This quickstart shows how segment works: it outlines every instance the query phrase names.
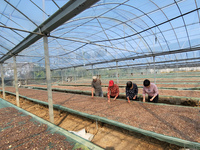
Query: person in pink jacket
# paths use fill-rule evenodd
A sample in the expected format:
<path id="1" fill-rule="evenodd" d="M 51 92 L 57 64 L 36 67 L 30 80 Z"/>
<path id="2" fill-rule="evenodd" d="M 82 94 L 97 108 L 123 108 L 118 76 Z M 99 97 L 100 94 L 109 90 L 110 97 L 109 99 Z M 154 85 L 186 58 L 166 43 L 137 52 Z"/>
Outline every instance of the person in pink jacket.
<path id="1" fill-rule="evenodd" d="M 153 83 L 152 83 L 147 79 L 146 78 L 143 82 L 144 87 L 143 88 L 143 102 L 145 102 L 145 95 L 148 94 L 148 102 L 151 102 L 158 103 L 158 101 L 159 95 L 157 86 Z"/>

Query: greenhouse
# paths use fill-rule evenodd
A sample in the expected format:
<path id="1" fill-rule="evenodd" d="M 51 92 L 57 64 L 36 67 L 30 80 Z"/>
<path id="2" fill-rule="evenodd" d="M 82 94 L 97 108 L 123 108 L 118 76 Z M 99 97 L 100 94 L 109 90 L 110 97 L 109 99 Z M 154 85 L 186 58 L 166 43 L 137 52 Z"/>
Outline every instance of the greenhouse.
<path id="1" fill-rule="evenodd" d="M 0 107 L 1 111 L 0 132 L 0 149 L 67 149 L 80 150 L 96 149 L 119 150 L 140 150 L 171 149 L 175 150 L 190 149 L 200 149 L 200 42 L 200 0 L 144 0 L 140 1 L 124 0 L 0 0 L 0 69 L 1 73 L 0 88 Z M 41 143 L 37 141 L 46 141 Z"/>

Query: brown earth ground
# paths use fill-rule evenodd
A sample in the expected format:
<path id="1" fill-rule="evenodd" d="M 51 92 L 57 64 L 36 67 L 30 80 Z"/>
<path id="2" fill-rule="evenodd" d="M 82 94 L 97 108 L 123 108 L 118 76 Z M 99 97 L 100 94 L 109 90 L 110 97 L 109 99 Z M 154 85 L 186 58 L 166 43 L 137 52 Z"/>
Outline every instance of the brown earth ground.
<path id="1" fill-rule="evenodd" d="M 200 137 L 198 136 L 200 133 L 199 122 L 200 124 L 200 118 L 199 109 L 195 108 L 184 107 L 161 105 L 154 105 L 146 103 L 132 102 L 129 105 L 126 101 L 122 101 L 118 100 L 107 103 L 107 99 L 98 97 L 93 98 L 93 99 L 89 96 L 74 94 L 65 93 L 53 92 L 53 96 L 54 104 L 58 104 L 78 111 L 107 118 L 108 119 L 117 121 L 129 125 L 143 129 L 170 136 L 172 136 L 187 140 L 196 142 L 200 142 Z M 25 96 L 47 102 L 47 92 L 38 90 L 28 89 L 24 89 L 20 88 L 19 91 L 20 94 Z M 16 90 L 12 87 L 6 87 L 6 91 L 16 92 L 14 91 Z"/>
<path id="2" fill-rule="evenodd" d="M 168 96 L 178 96 L 191 97 L 195 97 L 199 98 L 200 96 L 200 90 L 177 90 L 163 89 L 159 89 L 159 95 Z M 91 87 L 85 86 L 52 86 L 52 88 L 58 88 L 63 89 L 76 90 L 87 91 L 91 91 Z M 32 84 L 34 85 L 29 85 L 27 86 L 40 87 L 45 87 L 45 88 L 48 86 L 44 85 L 40 85 Z M 125 93 L 125 88 L 119 88 L 120 93 Z M 138 90 L 138 94 L 142 94 L 142 88 L 139 88 Z M 107 87 L 102 87 L 103 92 L 107 92 Z"/>
<path id="3" fill-rule="evenodd" d="M 58 110 L 54 110 L 54 123 L 59 126 L 69 131 L 77 131 L 82 129 L 85 128 L 87 132 L 95 135 L 92 141 L 94 143 L 104 148 L 110 149 L 114 148 L 116 150 L 120 150 L 124 149 L 129 150 L 163 150 L 177 150 L 181 148 L 178 146 L 159 141 L 150 137 L 144 136 L 140 134 L 128 131 L 125 130 L 120 128 L 94 121 L 72 114 L 62 111 Z M 49 115 L 48 108 L 45 106 L 40 105 L 26 100 L 22 98 L 20 98 L 20 107 L 27 111 L 28 111 L 48 121 L 49 121 Z M 6 100 L 14 104 L 16 104 L 16 100 L 15 96 L 10 95 L 6 93 Z M 2 93 L 0 96 L 2 99 Z"/>
<path id="4" fill-rule="evenodd" d="M 175 84 L 162 84 L 158 83 L 156 84 L 159 89 L 159 87 L 170 88 L 199 88 L 200 86 L 200 81 L 198 85 L 198 82 L 195 82 L 191 84 L 191 82 L 188 82 L 188 84 L 181 84 L 183 83 Z M 89 81 L 86 83 L 77 82 L 79 83 L 70 82 L 72 83 L 68 82 L 64 82 L 63 84 L 66 85 L 64 84 L 69 85 L 77 85 L 77 86 L 81 85 L 85 85 L 89 86 L 91 85 L 90 82 L 92 81 Z M 139 86 L 143 86 L 142 83 L 142 81 L 138 83 L 138 82 L 131 81 L 137 84 Z M 120 83 L 117 85 L 122 86 L 126 86 L 126 83 L 127 81 L 123 83 Z M 102 83 L 103 86 L 108 86 L 109 81 L 106 83 Z M 116 80 L 115 83 L 117 83 Z M 62 86 L 62 83 L 60 83 L 61 84 Z"/>
<path id="5" fill-rule="evenodd" d="M 185 88 L 196 87 L 200 87 L 200 77 L 184 77 L 182 79 L 179 75 L 179 77 L 171 78 L 157 78 L 156 81 L 156 85 L 159 87 L 174 87 Z M 127 78 L 125 79 L 119 79 L 118 81 L 118 85 L 125 86 L 127 81 L 131 81 L 135 83 L 139 86 L 143 86 L 143 81 L 147 78 Z M 90 85 L 92 80 L 93 79 L 88 79 L 80 78 L 79 80 L 68 82 L 63 81 L 63 84 L 74 85 L 74 84 L 81 85 Z M 108 85 L 109 81 L 109 80 L 113 80 L 116 84 L 117 83 L 117 79 L 116 78 L 104 79 L 103 78 L 101 79 L 102 85 Z M 154 82 L 154 78 L 148 78 L 153 84 Z M 61 80 L 60 83 L 62 82 Z M 57 83 L 59 82 L 54 82 Z"/>

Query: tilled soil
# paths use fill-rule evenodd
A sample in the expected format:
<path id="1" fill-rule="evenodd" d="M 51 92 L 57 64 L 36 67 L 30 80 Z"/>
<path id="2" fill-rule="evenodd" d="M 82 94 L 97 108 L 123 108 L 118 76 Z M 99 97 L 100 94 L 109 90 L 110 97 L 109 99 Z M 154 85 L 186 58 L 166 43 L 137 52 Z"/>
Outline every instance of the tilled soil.
<path id="1" fill-rule="evenodd" d="M 25 116 L 16 109 L 11 107 L 7 107 L 5 108 L 1 108 L 0 111 L 0 142 L 0 149 L 2 150 L 11 149 L 15 150 L 34 149 L 67 149 L 72 150 L 73 148 L 73 143 L 66 141 L 66 137 L 56 133 L 51 133 L 47 130 L 48 128 L 46 124 L 42 124 L 36 121 L 31 121 L 32 117 L 27 115 Z"/>
<path id="2" fill-rule="evenodd" d="M 53 92 L 53 96 L 54 104 L 58 104 L 72 109 L 94 115 L 99 115 L 97 116 L 105 117 L 108 119 L 117 121 L 129 125 L 146 130 L 152 131 L 158 133 L 191 141 L 200 143 L 200 113 L 198 108 L 181 107 L 175 106 L 157 105 L 147 104 L 149 103 L 131 102 L 130 104 L 125 101 L 121 101 L 119 100 L 115 101 L 111 101 L 111 103 L 107 103 L 107 99 L 98 97 L 92 98 L 90 96 L 70 94 L 64 93 Z M 20 94 L 25 96 L 47 102 L 47 92 L 38 90 L 28 89 L 24 89 L 20 88 L 19 91 Z M 15 92 L 15 89 L 11 87 L 6 87 L 6 91 Z"/>
<path id="3" fill-rule="evenodd" d="M 128 150 L 162 150 L 180 150 L 180 147 L 175 145 L 166 143 L 147 136 L 132 132 L 119 128 L 98 122 L 93 121 L 86 118 L 81 117 L 62 111 L 58 110 L 54 110 L 54 123 L 59 126 L 67 130 L 72 131 L 77 131 L 82 129 L 85 128 L 87 132 L 88 132 L 95 135 L 92 141 L 94 143 L 108 150 L 112 149 L 119 150 L 125 149 Z M 33 103 L 22 98 L 20 98 L 20 107 L 44 119 L 49 121 L 49 119 L 48 108 L 44 106 Z M 16 103 L 15 96 L 9 95 L 7 95 L 6 98 L 8 101 L 14 104 Z"/>
<path id="4" fill-rule="evenodd" d="M 156 85 L 159 87 L 170 87 L 185 88 L 200 87 L 200 78 L 198 77 L 185 77 L 181 78 L 179 75 L 178 77 L 170 78 L 157 78 L 156 81 Z M 143 86 L 143 82 L 146 78 L 142 78 L 135 77 L 131 78 L 123 79 L 118 79 L 119 84 L 117 85 L 125 86 L 127 81 L 131 81 L 135 83 L 139 86 Z M 88 79 L 80 78 L 79 80 L 68 82 L 63 81 L 64 84 L 73 85 L 91 85 L 91 83 L 92 79 Z M 102 83 L 102 85 L 108 85 L 109 81 L 109 79 L 101 79 Z M 116 83 L 117 83 L 117 79 L 115 78 L 110 78 L 110 80 L 112 80 Z M 153 84 L 154 82 L 154 78 L 148 78 Z M 186 83 L 188 84 L 185 84 Z"/>
<path id="5" fill-rule="evenodd" d="M 175 90 L 163 89 L 159 89 L 159 95 L 166 96 L 176 96 L 193 97 L 198 97 L 199 99 L 200 95 L 200 91 L 198 90 Z M 58 88 L 63 89 L 76 90 L 87 91 L 91 91 L 91 87 L 85 86 L 52 86 L 52 88 Z M 48 86 L 44 85 L 30 85 L 28 86 L 39 87 L 45 87 L 45 88 Z M 125 93 L 125 88 L 119 88 L 119 92 L 122 94 L 123 93 Z M 138 94 L 142 94 L 142 88 L 139 88 L 138 90 Z M 102 87 L 103 92 L 107 92 L 107 87 Z"/>
<path id="6" fill-rule="evenodd" d="M 197 83 L 199 82 L 197 82 L 193 84 L 190 83 L 186 84 L 180 84 L 182 83 L 178 84 L 156 84 L 158 88 L 199 88 L 200 86 L 200 81 L 199 84 L 195 84 Z M 71 83 L 67 82 L 62 84 L 66 85 L 70 85 L 79 86 L 85 85 L 89 86 L 91 85 L 89 81 L 89 83 Z M 120 83 L 117 85 L 121 86 L 126 86 L 126 82 L 122 83 L 124 84 Z M 137 83 L 137 82 L 135 83 L 139 86 L 143 86 L 142 81 L 141 83 Z M 106 83 L 102 83 L 103 86 L 108 86 L 108 82 L 106 85 Z M 62 85 L 61 82 L 60 84 Z M 133 80 L 132 82 L 134 82 Z"/>
<path id="7" fill-rule="evenodd" d="M 160 88 L 199 88 L 200 86 L 200 81 L 194 82 L 187 81 L 189 82 L 186 84 L 179 83 L 175 84 L 168 84 L 170 83 L 163 84 L 165 83 L 161 84 L 163 83 L 156 83 L 157 87 Z M 63 85 L 69 85 L 80 86 L 84 85 L 89 86 L 91 85 L 91 81 L 86 82 L 88 83 L 77 82 L 79 83 L 69 82 L 64 82 Z M 139 82 L 135 82 L 131 80 L 129 81 L 131 81 L 135 83 L 139 86 L 143 86 L 142 81 L 138 83 Z M 117 85 L 121 86 L 126 86 L 126 83 L 128 80 L 126 81 Z M 109 81 L 106 83 L 102 83 L 102 86 L 108 86 Z M 61 86 L 62 84 L 63 83 L 59 83 Z M 58 83 L 54 83 L 54 84 L 58 84 Z M 116 80 L 115 83 L 117 83 Z"/>

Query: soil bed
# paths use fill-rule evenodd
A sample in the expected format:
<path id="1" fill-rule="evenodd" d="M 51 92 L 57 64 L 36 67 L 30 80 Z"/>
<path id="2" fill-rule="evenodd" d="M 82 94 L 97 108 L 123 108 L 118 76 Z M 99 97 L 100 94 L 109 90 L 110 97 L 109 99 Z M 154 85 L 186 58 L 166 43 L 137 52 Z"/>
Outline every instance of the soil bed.
<path id="1" fill-rule="evenodd" d="M 46 124 L 43 124 L 39 122 L 35 121 L 31 121 L 32 117 L 24 114 L 20 112 L 16 109 L 11 107 L 0 108 L 0 118 L 1 116 L 0 123 L 0 148 L 1 150 L 8 149 L 20 150 L 27 149 L 58 149 L 65 149 L 72 150 L 74 146 L 73 145 L 74 143 L 66 141 L 66 137 L 62 135 L 55 133 L 50 133 Z"/>
<path id="2" fill-rule="evenodd" d="M 182 139 L 200 143 L 200 136 L 199 138 L 200 130 L 200 113 L 198 108 L 181 107 L 165 105 L 154 105 L 146 103 L 132 102 L 129 104 L 125 101 L 111 101 L 111 103 L 107 103 L 107 99 L 98 97 L 92 98 L 90 96 L 71 94 L 65 93 L 53 92 L 53 96 L 54 104 L 58 104 L 75 110 L 98 116 L 105 117 L 108 119 L 117 121 L 129 125 L 143 129 L 170 136 L 180 138 Z M 20 94 L 25 96 L 47 102 L 47 92 L 38 90 L 28 89 L 24 89 L 20 88 L 19 91 Z M 6 87 L 6 91 L 15 92 L 15 89 L 11 87 Z"/>
<path id="3" fill-rule="evenodd" d="M 179 150 L 181 147 L 171 144 L 166 143 L 137 133 L 135 133 L 119 128 L 105 124 L 95 122 L 86 118 L 80 117 L 63 111 L 55 110 L 54 111 L 54 120 L 55 124 L 67 130 L 73 131 L 77 131 L 82 129 L 85 128 L 87 132 L 88 132 L 95 135 L 93 140 L 91 141 L 94 143 L 108 150 L 111 149 L 120 150 L 124 149 L 129 150 L 135 149 L 140 150 L 153 150 L 157 149 L 162 150 Z M 49 121 L 49 111 L 47 107 L 33 103 L 22 98 L 20 98 L 20 107 L 44 119 Z M 14 104 L 16 103 L 15 96 L 9 95 L 7 93 L 6 100 Z"/>
<path id="4" fill-rule="evenodd" d="M 200 91 L 194 90 L 175 90 L 163 89 L 159 89 L 159 95 L 170 96 L 177 96 L 194 97 L 198 97 L 199 99 L 200 95 Z M 52 86 L 52 88 L 58 88 L 63 89 L 76 90 L 87 91 L 91 91 L 91 87 L 83 86 Z M 27 86 L 40 87 L 45 87 L 45 88 L 48 86 L 44 85 L 29 85 Z M 125 88 L 121 88 L 119 89 L 120 93 L 125 93 Z M 107 87 L 102 87 L 103 92 L 107 92 Z M 142 94 L 142 90 L 140 87 L 138 90 L 139 95 L 140 94 Z"/>

